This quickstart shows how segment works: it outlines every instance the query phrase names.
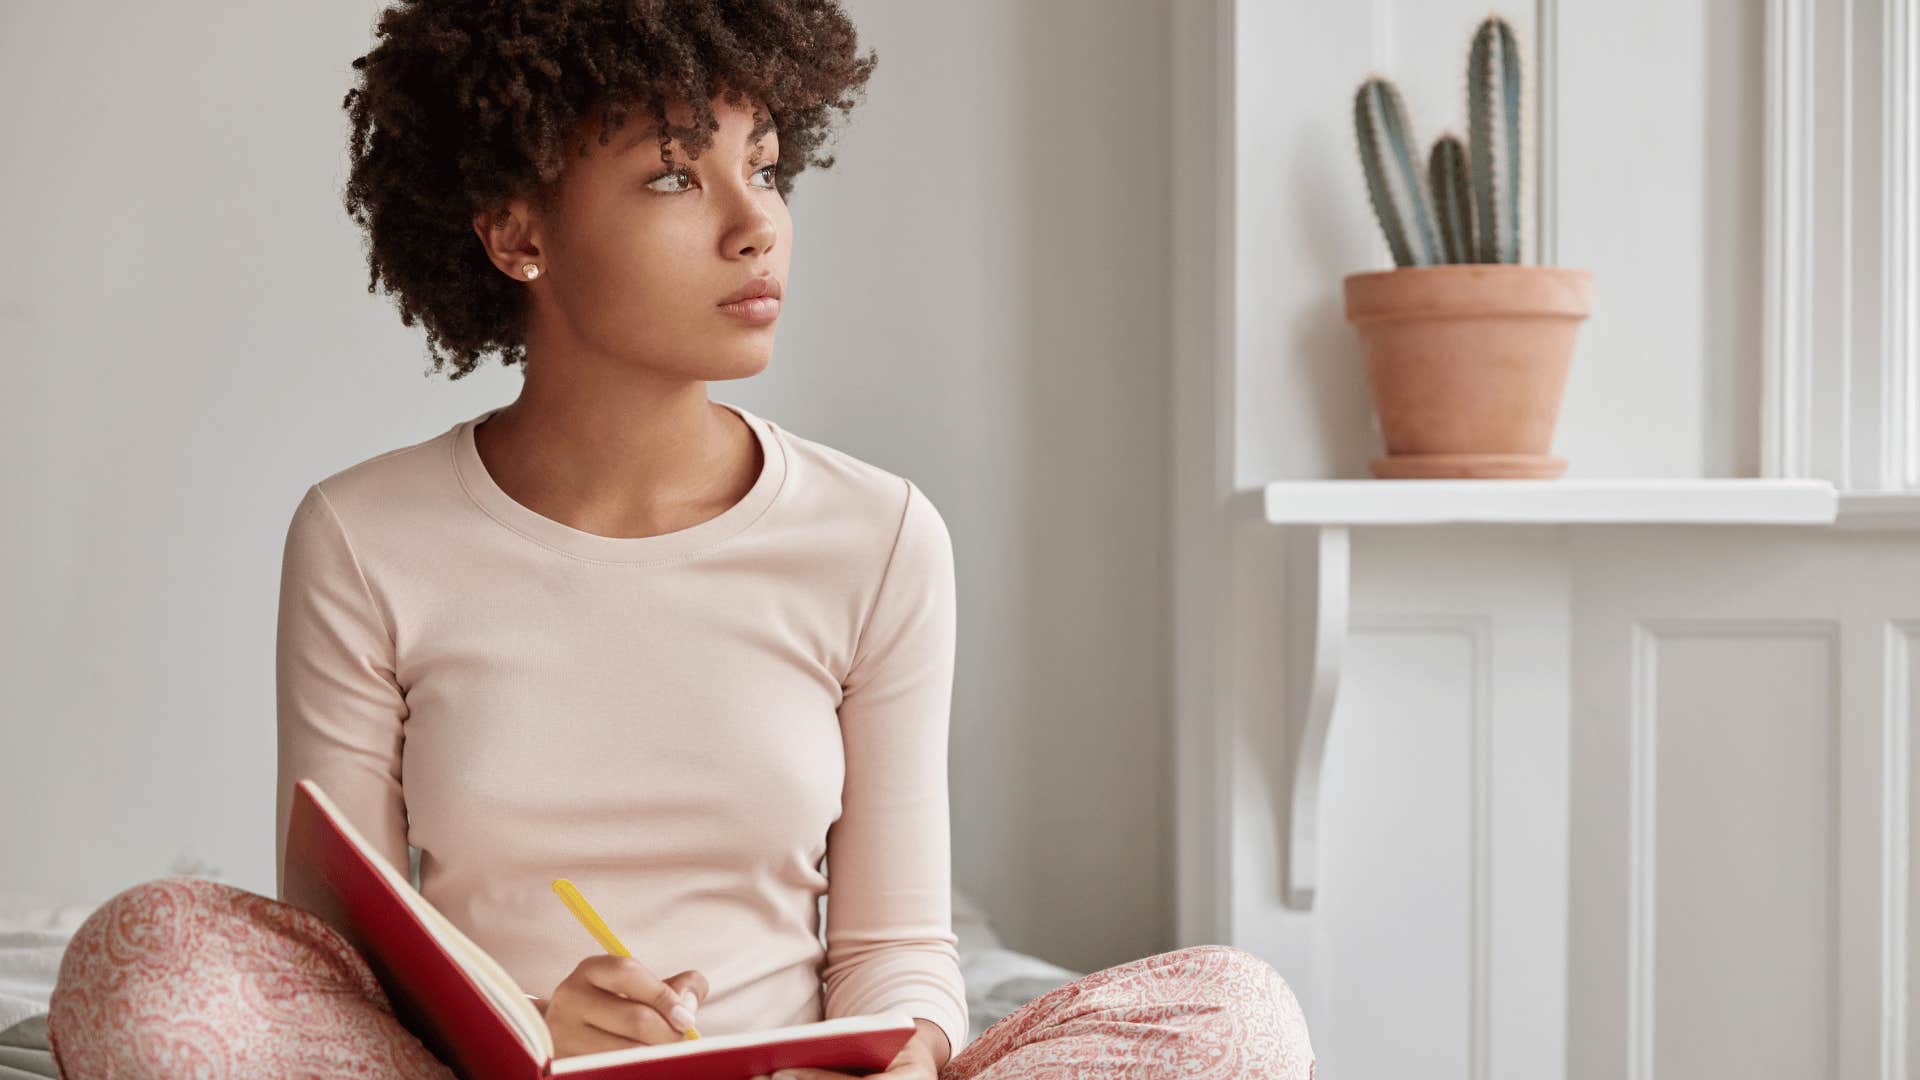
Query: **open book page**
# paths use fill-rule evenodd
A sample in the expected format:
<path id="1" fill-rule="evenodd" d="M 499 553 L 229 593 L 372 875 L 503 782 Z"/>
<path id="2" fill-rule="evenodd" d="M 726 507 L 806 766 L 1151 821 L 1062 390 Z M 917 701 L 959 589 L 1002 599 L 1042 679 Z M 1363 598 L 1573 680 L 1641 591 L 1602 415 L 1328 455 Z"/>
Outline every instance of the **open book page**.
<path id="1" fill-rule="evenodd" d="M 902 1012 L 843 1017 L 799 1025 L 708 1036 L 692 1039 L 566 1056 L 553 1060 L 549 1074 L 556 1075 L 587 1071 L 607 1066 L 720 1052 L 732 1048 L 778 1043 L 797 1038 L 819 1038 L 856 1033 L 896 1030 L 904 1027 L 908 1038 L 914 1027 L 913 1019 Z"/>
<path id="2" fill-rule="evenodd" d="M 318 786 L 302 780 L 316 802 L 356 848 L 368 857 L 410 910 L 427 927 L 431 936 L 448 952 L 508 1024 L 536 1062 L 545 1063 L 552 1059 L 554 1049 L 549 1028 L 535 1005 L 523 993 L 510 975 L 492 958 L 414 889 L 408 878 L 390 864 L 361 834 Z"/>
<path id="3" fill-rule="evenodd" d="M 554 1048 L 550 1031 L 535 1005 L 527 998 L 512 978 L 497 962 L 419 895 L 415 893 L 408 901 L 429 925 L 435 938 L 442 943 L 470 975 L 527 1048 L 535 1061 L 545 1062 L 552 1058 Z"/>

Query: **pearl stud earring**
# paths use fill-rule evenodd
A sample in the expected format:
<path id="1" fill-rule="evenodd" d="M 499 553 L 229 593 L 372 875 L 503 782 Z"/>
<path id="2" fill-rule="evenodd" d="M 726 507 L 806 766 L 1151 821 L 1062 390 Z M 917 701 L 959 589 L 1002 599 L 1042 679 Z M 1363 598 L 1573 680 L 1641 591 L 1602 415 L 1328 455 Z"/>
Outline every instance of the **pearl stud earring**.
<path id="1" fill-rule="evenodd" d="M 539 267 L 535 264 L 528 264 L 522 269 L 529 280 L 537 278 L 540 272 Z"/>

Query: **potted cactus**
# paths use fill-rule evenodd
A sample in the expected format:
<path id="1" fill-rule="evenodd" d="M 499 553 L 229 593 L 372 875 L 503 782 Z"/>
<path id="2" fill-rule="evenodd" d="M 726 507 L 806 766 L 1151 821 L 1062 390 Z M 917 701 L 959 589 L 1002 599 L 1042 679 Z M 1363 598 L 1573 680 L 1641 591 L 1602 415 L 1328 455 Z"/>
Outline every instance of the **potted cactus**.
<path id="1" fill-rule="evenodd" d="M 1592 280 L 1589 271 L 1520 264 L 1521 80 L 1516 38 L 1506 20 L 1491 14 L 1475 28 L 1468 64 L 1468 140 L 1446 131 L 1433 144 L 1422 176 L 1405 107 L 1397 88 L 1385 78 L 1370 75 L 1354 96 L 1354 118 L 1370 201 L 1396 265 L 1394 269 L 1349 274 L 1344 281 L 1345 310 L 1366 350 L 1368 379 L 1387 452 L 1369 463 L 1375 477 L 1555 478 L 1565 473 L 1567 461 L 1549 453 L 1579 324 L 1590 310 Z"/>

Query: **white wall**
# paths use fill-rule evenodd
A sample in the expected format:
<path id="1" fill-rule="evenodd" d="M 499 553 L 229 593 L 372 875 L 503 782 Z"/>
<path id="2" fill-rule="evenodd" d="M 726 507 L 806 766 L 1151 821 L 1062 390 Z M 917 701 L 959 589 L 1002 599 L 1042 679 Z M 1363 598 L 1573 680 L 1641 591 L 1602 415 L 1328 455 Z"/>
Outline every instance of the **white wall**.
<path id="1" fill-rule="evenodd" d="M 12 4 L 0 16 L 0 90 L 20 106 L 0 114 L 10 255 L 0 262 L 0 340 L 6 613 L 0 673 L 0 848 L 0 892 L 87 901 L 194 860 L 262 893 L 272 886 L 272 653 L 279 551 L 292 504 L 311 480 L 512 398 L 520 376 L 494 365 L 456 383 L 428 376 L 420 332 L 401 326 L 387 296 L 367 296 L 359 236 L 341 209 L 348 62 L 368 48 L 375 3 L 341 6 Z M 918 481 L 941 508 L 954 535 L 962 599 L 952 765 L 956 882 L 981 898 L 1011 944 L 1087 970 L 1167 947 L 1166 541 L 1168 198 L 1199 177 L 1169 162 L 1164 0 L 900 4 L 861 0 L 848 6 L 881 61 L 831 170 L 804 175 L 794 193 L 796 290 L 767 373 L 709 391 Z"/>
<path id="2" fill-rule="evenodd" d="M 1762 208 L 1763 5 L 1742 0 L 1628 5 L 1532 0 L 1497 7 L 1516 29 L 1526 85 L 1521 229 L 1524 261 L 1580 268 L 1594 273 L 1593 312 L 1580 328 L 1554 443 L 1571 477 L 1750 476 L 1758 472 Z M 1238 296 L 1235 477 L 1242 487 L 1288 478 L 1366 478 L 1368 459 L 1380 453 L 1360 347 L 1340 303 L 1344 275 L 1393 266 L 1367 200 L 1353 126 L 1351 95 L 1368 73 L 1387 75 L 1400 86 L 1421 153 L 1445 129 L 1465 134 L 1466 67 L 1472 31 L 1489 9 L 1477 2 L 1325 4 L 1249 0 L 1236 4 Z M 1557 20 L 1556 52 L 1542 59 L 1535 38 L 1544 11 Z M 1552 94 L 1541 94 L 1536 81 L 1551 62 Z M 1623 435 L 1621 417 L 1634 417 L 1631 438 Z"/>

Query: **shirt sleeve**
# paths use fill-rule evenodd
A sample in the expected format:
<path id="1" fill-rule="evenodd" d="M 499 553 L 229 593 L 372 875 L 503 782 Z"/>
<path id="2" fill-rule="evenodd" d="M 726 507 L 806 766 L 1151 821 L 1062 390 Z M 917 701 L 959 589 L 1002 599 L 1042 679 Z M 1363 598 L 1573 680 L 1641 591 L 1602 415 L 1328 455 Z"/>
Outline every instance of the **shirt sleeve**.
<path id="1" fill-rule="evenodd" d="M 400 766 L 404 721 L 409 711 L 395 673 L 394 645 L 342 525 L 318 483 L 310 487 L 294 512 L 285 539 L 279 597 L 276 648 L 277 768 L 276 893 L 285 901 L 286 836 L 295 785 L 310 777 L 403 876 L 409 865 Z"/>
<path id="2" fill-rule="evenodd" d="M 887 567 L 855 650 L 838 711 L 846 762 L 841 815 L 828 830 L 824 1016 L 900 1011 L 939 1025 L 957 1055 L 968 1034 L 968 1012 L 952 921 L 947 749 L 956 639 L 956 588 L 950 535 L 934 505 L 908 480 L 905 507 Z"/>

